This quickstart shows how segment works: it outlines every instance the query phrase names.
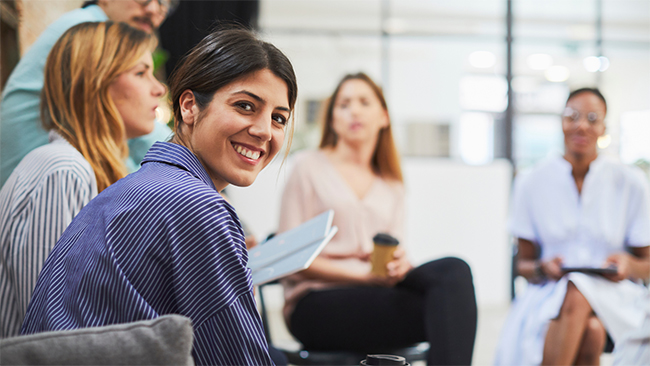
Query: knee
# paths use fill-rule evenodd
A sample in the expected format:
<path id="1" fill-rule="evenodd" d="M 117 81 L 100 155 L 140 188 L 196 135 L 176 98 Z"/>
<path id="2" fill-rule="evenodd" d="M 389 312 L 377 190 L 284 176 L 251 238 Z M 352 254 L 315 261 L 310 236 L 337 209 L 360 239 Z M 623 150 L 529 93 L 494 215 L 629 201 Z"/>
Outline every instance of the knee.
<path id="1" fill-rule="evenodd" d="M 434 262 L 438 262 L 438 270 L 442 272 L 452 278 L 465 278 L 470 280 L 472 279 L 472 275 L 470 266 L 463 260 L 459 258 L 453 257 L 446 257 Z"/>
<path id="2" fill-rule="evenodd" d="M 591 316 L 588 321 L 585 328 L 585 332 L 583 336 L 583 340 L 580 347 L 580 354 L 584 357 L 591 357 L 595 358 L 600 356 L 603 351 L 607 340 L 606 331 L 604 327 L 598 318 L 594 316 Z"/>
<path id="3" fill-rule="evenodd" d="M 436 283 L 449 290 L 454 289 L 455 291 L 468 290 L 473 291 L 473 279 L 470 267 L 466 262 L 461 259 L 453 257 L 448 257 L 430 262 L 429 278 L 431 278 L 431 283 Z"/>
<path id="4" fill-rule="evenodd" d="M 567 289 L 564 301 L 561 308 L 560 312 L 560 316 L 582 316 L 586 317 L 593 311 L 589 303 L 586 299 L 573 283 L 569 282 L 567 285 Z"/>
<path id="5" fill-rule="evenodd" d="M 474 291 L 473 286 L 473 280 L 471 270 L 468 264 L 464 261 L 458 258 L 452 257 L 449 257 L 431 261 L 416 268 L 410 275 L 410 280 L 418 283 L 424 287 L 433 287 L 437 289 L 453 290 L 458 291 Z"/>

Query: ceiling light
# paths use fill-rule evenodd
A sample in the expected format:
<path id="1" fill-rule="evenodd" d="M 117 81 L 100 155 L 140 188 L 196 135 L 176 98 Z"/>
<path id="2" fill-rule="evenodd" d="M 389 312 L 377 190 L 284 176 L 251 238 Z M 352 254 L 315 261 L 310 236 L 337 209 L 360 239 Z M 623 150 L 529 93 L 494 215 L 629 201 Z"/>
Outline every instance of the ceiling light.
<path id="1" fill-rule="evenodd" d="M 473 67 L 478 68 L 488 68 L 494 66 L 496 62 L 496 57 L 492 52 L 486 51 L 475 51 L 469 55 L 469 62 Z"/>
<path id="2" fill-rule="evenodd" d="M 545 73 L 545 76 L 548 81 L 555 82 L 563 82 L 567 80 L 570 76 L 570 72 L 568 68 L 564 66 L 559 65 L 555 65 L 547 69 Z"/>
<path id="3" fill-rule="evenodd" d="M 598 57 L 594 56 L 590 56 L 583 59 L 583 64 L 585 68 L 588 72 L 597 72 L 601 66 L 601 61 Z"/>
<path id="4" fill-rule="evenodd" d="M 530 69 L 537 70 L 545 70 L 552 66 L 553 62 L 553 58 L 550 55 L 542 53 L 538 53 L 536 54 L 532 54 L 527 57 L 527 63 Z"/>
<path id="5" fill-rule="evenodd" d="M 600 63 L 599 71 L 601 72 L 605 72 L 603 71 L 607 70 L 610 65 L 610 62 L 608 58 L 603 56 L 602 56 L 599 57 Z"/>

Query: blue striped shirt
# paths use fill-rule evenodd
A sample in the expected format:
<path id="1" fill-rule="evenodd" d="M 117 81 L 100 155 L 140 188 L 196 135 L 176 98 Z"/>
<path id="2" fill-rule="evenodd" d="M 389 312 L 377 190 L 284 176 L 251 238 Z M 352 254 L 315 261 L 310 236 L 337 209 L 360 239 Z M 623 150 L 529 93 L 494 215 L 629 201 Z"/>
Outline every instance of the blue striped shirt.
<path id="1" fill-rule="evenodd" d="M 182 314 L 192 319 L 195 333 L 193 354 L 196 364 L 242 365 L 259 365 L 272 364 L 262 326 L 254 301 L 250 272 L 246 267 L 248 259 L 242 229 L 234 209 L 220 196 L 199 160 L 185 147 L 170 143 L 156 143 L 145 156 L 142 168 L 106 189 L 84 208 L 65 231 L 46 262 L 37 284 L 23 324 L 22 334 L 45 331 L 97 326 L 155 318 L 164 314 Z"/>
<path id="2" fill-rule="evenodd" d="M 4 338 L 18 335 L 39 274 L 47 257 L 59 238 L 75 216 L 97 193 L 97 186 L 94 171 L 83 155 L 56 132 L 50 131 L 50 143 L 34 150 L 25 156 L 0 191 L 0 337 Z"/>

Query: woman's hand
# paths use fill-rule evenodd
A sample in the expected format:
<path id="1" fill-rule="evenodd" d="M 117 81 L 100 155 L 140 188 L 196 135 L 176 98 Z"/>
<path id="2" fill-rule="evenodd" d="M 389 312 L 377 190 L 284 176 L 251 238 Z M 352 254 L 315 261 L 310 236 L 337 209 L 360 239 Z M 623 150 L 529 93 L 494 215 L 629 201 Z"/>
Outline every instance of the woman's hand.
<path id="1" fill-rule="evenodd" d="M 362 285 L 370 286 L 387 287 L 391 287 L 397 282 L 393 283 L 389 277 L 379 276 L 369 272 L 361 277 L 357 283 L 357 284 Z"/>
<path id="2" fill-rule="evenodd" d="M 375 275 L 370 272 L 362 272 L 344 267 L 336 264 L 334 260 L 318 256 L 311 265 L 312 266 L 299 273 L 306 278 L 315 279 L 342 284 L 368 286 L 383 286 L 388 287 L 392 285 L 387 277 L 382 277 Z"/>
<path id="3" fill-rule="evenodd" d="M 612 281 L 617 282 L 621 281 L 630 277 L 630 265 L 633 258 L 630 254 L 626 253 L 616 253 L 609 256 L 606 260 L 604 266 L 607 267 L 612 266 L 616 266 L 617 270 L 617 274 L 609 274 L 603 275 L 608 279 Z"/>
<path id="4" fill-rule="evenodd" d="M 387 276 L 378 276 L 370 272 L 362 276 L 359 282 L 365 285 L 373 286 L 392 287 L 404 279 L 404 278 L 413 267 L 407 259 L 404 250 L 400 247 L 398 247 L 393 254 L 393 260 L 392 260 L 386 264 Z"/>
<path id="5" fill-rule="evenodd" d="M 393 255 L 393 260 L 387 263 L 386 267 L 388 275 L 384 277 L 375 275 L 370 272 L 362 274 L 337 265 L 330 259 L 319 256 L 314 261 L 310 267 L 300 273 L 307 278 L 323 280 L 330 282 L 344 283 L 352 285 L 363 285 L 389 287 L 393 286 L 404 279 L 407 274 L 413 267 L 407 260 L 404 249 L 398 246 Z"/>
<path id="6" fill-rule="evenodd" d="M 540 269 L 543 275 L 549 279 L 557 281 L 565 274 L 562 270 L 562 262 L 563 262 L 561 257 L 555 257 L 550 260 L 546 261 L 540 261 Z"/>
<path id="7" fill-rule="evenodd" d="M 249 235 L 245 237 L 245 242 L 247 250 L 251 250 L 254 247 L 258 245 L 257 239 L 253 235 Z"/>
<path id="8" fill-rule="evenodd" d="M 406 252 L 402 247 L 398 247 L 395 251 L 393 255 L 393 260 L 389 262 L 386 266 L 388 274 L 387 279 L 389 284 L 392 286 L 403 280 L 409 271 L 413 268 L 406 256 Z"/>

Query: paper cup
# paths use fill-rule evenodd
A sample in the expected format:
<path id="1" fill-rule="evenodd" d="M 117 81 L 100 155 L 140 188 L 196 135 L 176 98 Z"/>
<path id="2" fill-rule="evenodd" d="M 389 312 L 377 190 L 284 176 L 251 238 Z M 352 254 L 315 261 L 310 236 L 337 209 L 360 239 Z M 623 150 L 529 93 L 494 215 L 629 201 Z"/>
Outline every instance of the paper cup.
<path id="1" fill-rule="evenodd" d="M 386 266 L 394 257 L 394 253 L 399 243 L 397 239 L 385 233 L 379 233 L 373 237 L 374 249 L 371 255 L 372 273 L 377 276 L 386 277 L 388 273 Z"/>

